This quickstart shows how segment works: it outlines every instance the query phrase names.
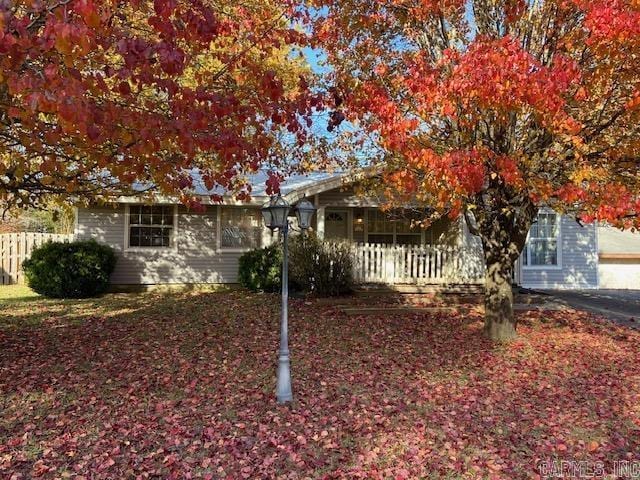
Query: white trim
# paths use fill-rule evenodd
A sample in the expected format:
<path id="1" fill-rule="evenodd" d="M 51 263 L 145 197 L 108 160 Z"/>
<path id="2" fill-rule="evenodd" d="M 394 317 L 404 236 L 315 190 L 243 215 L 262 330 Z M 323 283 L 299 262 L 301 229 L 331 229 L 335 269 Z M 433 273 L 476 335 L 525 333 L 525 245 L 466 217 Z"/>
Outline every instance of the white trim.
<path id="1" fill-rule="evenodd" d="M 562 270 L 562 252 L 563 248 L 562 239 L 562 222 L 563 216 L 559 213 L 543 207 L 538 214 L 549 214 L 553 213 L 556 217 L 557 225 L 556 248 L 557 256 L 557 265 L 531 265 L 531 258 L 529 246 L 529 236 L 530 232 L 528 232 L 524 249 L 522 253 L 527 256 L 527 264 L 522 263 L 522 269 L 525 270 L 535 271 L 544 270 Z"/>
<path id="2" fill-rule="evenodd" d="M 118 196 L 113 203 L 139 205 L 181 205 L 182 203 L 178 197 L 163 195 L 149 197 L 127 196 Z M 238 200 L 231 196 L 223 196 L 223 204 L 231 206 L 260 207 L 269 200 L 270 196 L 251 196 L 249 200 Z M 213 200 L 207 196 L 199 196 L 198 198 L 203 205 L 219 205 L 221 202 Z"/>
<path id="3" fill-rule="evenodd" d="M 129 245 L 130 237 L 130 205 L 125 203 L 124 226 L 124 235 L 123 252 L 157 252 L 178 251 L 178 221 L 179 217 L 178 212 L 178 205 L 168 205 L 173 207 L 173 225 L 170 242 L 172 244 L 168 247 L 155 247 L 151 246 L 147 247 L 132 247 Z M 154 203 L 152 204 L 144 204 L 142 205 L 155 206 L 162 206 L 163 204 Z"/>
<path id="4" fill-rule="evenodd" d="M 318 239 L 323 240 L 325 231 L 325 206 L 320 206 L 320 195 L 315 193 L 314 198 L 314 205 L 316 208 L 316 234 Z"/>
<path id="5" fill-rule="evenodd" d="M 73 207 L 74 215 L 74 230 L 73 234 L 74 236 L 74 240 L 78 238 L 79 232 L 79 208 L 76 206 Z"/>
<path id="6" fill-rule="evenodd" d="M 325 223 L 326 207 L 322 206 L 318 208 L 316 214 L 316 224 L 317 230 L 316 234 L 319 239 L 324 240 L 325 234 Z"/>

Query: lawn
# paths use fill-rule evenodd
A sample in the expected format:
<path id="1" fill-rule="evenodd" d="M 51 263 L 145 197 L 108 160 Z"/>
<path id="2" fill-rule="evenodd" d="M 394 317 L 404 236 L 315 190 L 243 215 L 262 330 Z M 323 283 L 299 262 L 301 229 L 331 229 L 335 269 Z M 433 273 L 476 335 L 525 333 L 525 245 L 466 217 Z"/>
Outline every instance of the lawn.
<path id="1" fill-rule="evenodd" d="M 640 333 L 576 312 L 520 312 L 519 340 L 509 345 L 493 345 L 482 338 L 479 314 L 427 313 L 393 316 L 346 316 L 337 304 L 315 301 L 292 300 L 290 325 L 294 402 L 290 407 L 279 406 L 274 401 L 278 296 L 248 294 L 241 292 L 113 294 L 99 299 L 64 302 L 40 299 L 23 288 L 0 289 L 0 478 L 318 478 L 522 479 L 535 477 L 540 461 L 575 460 L 613 470 L 615 462 L 640 460 Z"/>

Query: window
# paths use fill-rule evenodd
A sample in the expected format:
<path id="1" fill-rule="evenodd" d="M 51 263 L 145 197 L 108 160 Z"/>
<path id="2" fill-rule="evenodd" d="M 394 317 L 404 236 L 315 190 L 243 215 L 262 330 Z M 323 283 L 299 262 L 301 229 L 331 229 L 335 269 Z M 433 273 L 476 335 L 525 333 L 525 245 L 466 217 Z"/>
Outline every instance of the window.
<path id="1" fill-rule="evenodd" d="M 166 248 L 171 246 L 172 242 L 174 227 L 174 206 L 164 206 L 156 205 L 152 206 L 138 205 L 131 205 L 129 208 L 128 223 L 128 231 L 129 235 L 128 244 L 129 247 L 137 247 Z"/>
<path id="2" fill-rule="evenodd" d="M 536 220 L 530 229 L 528 238 L 523 255 L 523 265 L 528 266 L 559 266 L 559 253 L 558 249 L 559 245 L 558 239 L 559 235 L 559 223 L 560 217 L 556 213 L 550 212 L 544 212 L 539 214 Z"/>
<path id="3" fill-rule="evenodd" d="M 409 219 L 404 219 L 392 220 L 382 211 L 372 209 L 368 211 L 368 232 L 367 239 L 369 243 L 378 244 L 417 245 L 421 244 L 422 240 L 422 233 L 419 227 L 412 227 Z"/>
<path id="4" fill-rule="evenodd" d="M 394 224 L 384 213 L 378 210 L 372 209 L 368 211 L 368 233 L 367 237 L 368 243 L 377 244 L 394 244 Z"/>
<path id="5" fill-rule="evenodd" d="M 236 207 L 221 207 L 220 231 L 220 244 L 221 248 L 237 249 L 249 249 L 259 247 L 261 244 L 263 229 L 261 212 L 257 209 Z"/>

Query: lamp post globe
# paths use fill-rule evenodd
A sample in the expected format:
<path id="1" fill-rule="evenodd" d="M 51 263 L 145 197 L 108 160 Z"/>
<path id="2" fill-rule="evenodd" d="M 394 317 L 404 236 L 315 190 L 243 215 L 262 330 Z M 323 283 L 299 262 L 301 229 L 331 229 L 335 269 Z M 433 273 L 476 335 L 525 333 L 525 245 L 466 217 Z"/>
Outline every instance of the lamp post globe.
<path id="1" fill-rule="evenodd" d="M 284 230 L 287 225 L 289 212 L 291 208 L 289 203 L 280 195 L 272 196 L 269 202 L 264 205 L 261 210 L 262 216 L 266 227 L 272 230 L 279 229 Z"/>
<path id="2" fill-rule="evenodd" d="M 316 208 L 308 199 L 304 198 L 295 206 L 295 211 L 298 222 L 299 227 L 304 230 L 310 228 L 312 218 L 316 210 Z"/>
<path id="3" fill-rule="evenodd" d="M 272 197 L 272 198 L 268 208 L 271 213 L 271 224 L 270 228 L 284 230 L 288 225 L 288 218 L 291 208 L 290 204 L 280 195 Z"/>

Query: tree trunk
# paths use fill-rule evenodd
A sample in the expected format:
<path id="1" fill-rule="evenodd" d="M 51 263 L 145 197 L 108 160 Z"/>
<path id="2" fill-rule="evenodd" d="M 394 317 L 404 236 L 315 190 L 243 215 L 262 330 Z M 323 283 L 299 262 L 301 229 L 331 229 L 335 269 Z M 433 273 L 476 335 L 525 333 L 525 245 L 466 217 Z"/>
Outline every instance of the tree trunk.
<path id="1" fill-rule="evenodd" d="M 510 341 L 516 337 L 516 322 L 513 309 L 512 270 L 513 266 L 508 256 L 502 255 L 497 258 L 493 256 L 486 256 L 485 299 L 485 333 L 490 339 L 498 341 Z"/>
<path id="2" fill-rule="evenodd" d="M 526 243 L 529 230 L 538 212 L 538 208 L 526 194 L 505 186 L 499 176 L 493 176 L 486 188 L 476 195 L 475 202 L 465 213 L 465 219 L 470 232 L 481 238 L 485 264 L 484 331 L 491 340 L 508 341 L 516 338 L 516 320 L 513 314 L 513 296 L 512 277 L 513 267 Z"/>
<path id="3" fill-rule="evenodd" d="M 523 249 L 530 226 L 537 213 L 537 207 L 525 197 L 518 202 L 505 203 L 499 195 L 493 202 L 482 201 L 483 209 L 477 209 L 474 213 L 476 220 L 475 225 L 467 214 L 467 224 L 473 223 L 473 231 L 481 238 L 486 269 L 485 280 L 485 333 L 490 339 L 498 341 L 508 341 L 516 338 L 516 320 L 514 316 L 513 305 L 512 274 L 514 265 Z"/>

